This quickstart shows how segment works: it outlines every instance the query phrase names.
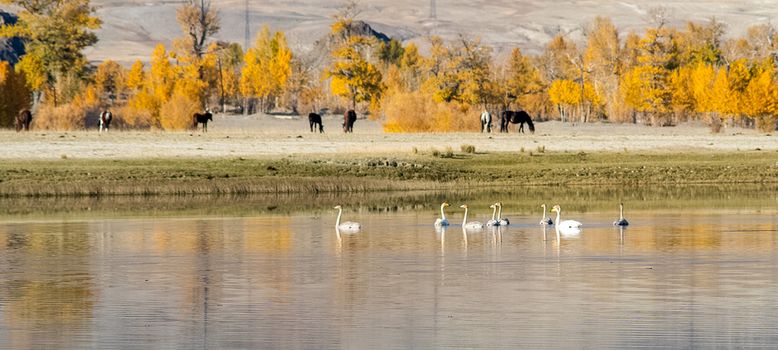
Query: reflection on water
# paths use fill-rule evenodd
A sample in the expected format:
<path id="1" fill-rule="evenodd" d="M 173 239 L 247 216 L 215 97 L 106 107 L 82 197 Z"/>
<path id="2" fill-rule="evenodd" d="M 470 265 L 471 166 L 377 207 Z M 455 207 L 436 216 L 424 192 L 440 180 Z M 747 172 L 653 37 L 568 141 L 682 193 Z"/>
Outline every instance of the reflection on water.
<path id="1" fill-rule="evenodd" d="M 768 191 L 748 198 L 720 194 L 677 198 L 662 205 L 657 194 L 643 194 L 647 201 L 626 201 L 629 228 L 612 227 L 618 209 L 598 198 L 566 205 L 566 212 L 585 224 L 579 236 L 557 235 L 555 228 L 538 225 L 540 202 L 552 199 L 520 197 L 523 203 L 501 199 L 513 225 L 466 232 L 458 225 L 437 229 L 432 226 L 441 195 L 424 193 L 421 198 L 432 203 L 419 210 L 365 210 L 384 206 L 398 196 L 379 197 L 376 203 L 350 206 L 349 218 L 363 224 L 362 233 L 337 232 L 330 204 L 344 198 L 314 199 L 322 207 L 269 213 L 196 217 L 197 208 L 186 209 L 182 218 L 167 210 L 164 218 L 136 214 L 111 218 L 106 210 L 95 220 L 82 213 L 59 220 L 33 220 L 33 213 L 21 213 L 0 223 L 0 348 L 152 348 L 156 349 L 297 348 L 608 348 L 771 347 L 778 342 L 778 269 L 778 217 Z M 479 221 L 490 215 L 487 198 L 464 196 Z M 685 210 L 686 203 L 698 203 L 707 210 Z M 462 212 L 449 211 L 453 223 L 461 219 Z M 231 208 L 248 207 L 246 203 L 233 203 Z"/>

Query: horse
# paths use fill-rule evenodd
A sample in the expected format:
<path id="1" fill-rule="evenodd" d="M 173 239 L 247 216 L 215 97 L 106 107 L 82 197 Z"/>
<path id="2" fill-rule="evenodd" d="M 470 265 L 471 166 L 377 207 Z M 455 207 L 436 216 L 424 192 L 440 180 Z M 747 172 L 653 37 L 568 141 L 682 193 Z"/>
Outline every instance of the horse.
<path id="1" fill-rule="evenodd" d="M 102 132 L 104 129 L 106 132 L 109 130 L 111 121 L 112 121 L 112 114 L 110 111 L 106 110 L 100 114 L 99 119 L 99 132 Z"/>
<path id="2" fill-rule="evenodd" d="M 481 123 L 481 132 L 484 133 L 484 132 L 491 133 L 492 116 L 488 111 L 484 111 L 481 115 L 480 117 Z"/>
<path id="3" fill-rule="evenodd" d="M 356 112 L 353 110 L 348 110 L 348 111 L 344 113 L 344 119 L 343 128 L 345 133 L 353 133 L 353 126 L 357 118 Z"/>
<path id="4" fill-rule="evenodd" d="M 198 124 L 203 124 L 203 131 L 207 133 L 207 125 L 208 121 L 212 121 L 212 115 L 210 111 L 206 110 L 204 114 L 196 113 L 193 116 L 193 127 L 196 131 Z"/>
<path id="5" fill-rule="evenodd" d="M 30 126 L 32 119 L 32 114 L 30 110 L 25 109 L 18 114 L 15 119 L 15 129 L 18 133 L 22 130 L 29 131 Z"/>
<path id="6" fill-rule="evenodd" d="M 523 111 L 504 111 L 501 116 L 501 120 L 500 125 L 501 125 L 500 132 L 509 132 L 509 124 L 519 124 L 519 132 L 524 133 L 524 124 L 527 123 L 529 128 L 530 132 L 534 134 L 535 128 L 530 116 L 527 112 L 522 110 Z"/>
<path id="7" fill-rule="evenodd" d="M 320 133 L 324 133 L 323 129 L 322 116 L 316 113 L 309 113 L 308 117 L 310 126 L 311 132 L 315 132 L 315 125 L 318 125 L 318 128 Z"/>

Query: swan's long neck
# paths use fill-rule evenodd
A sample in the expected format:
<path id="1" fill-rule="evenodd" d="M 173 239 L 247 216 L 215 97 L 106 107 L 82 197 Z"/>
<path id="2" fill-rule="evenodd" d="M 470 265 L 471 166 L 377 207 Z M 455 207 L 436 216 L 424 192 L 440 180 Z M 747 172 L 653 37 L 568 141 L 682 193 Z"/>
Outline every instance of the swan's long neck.
<path id="1" fill-rule="evenodd" d="M 620 205 L 620 220 L 623 220 L 624 219 L 623 210 L 623 205 L 624 204 Z"/>
<path id="2" fill-rule="evenodd" d="M 444 205 L 441 205 L 440 209 L 441 217 L 442 220 L 446 220 L 446 218 L 444 210 Z"/>
<path id="3" fill-rule="evenodd" d="M 342 213 L 342 209 L 337 209 L 339 210 L 338 215 L 336 221 L 336 227 L 339 227 L 340 226 L 340 222 Z"/>
<path id="4" fill-rule="evenodd" d="M 502 207 L 501 205 L 497 207 L 499 208 L 498 211 L 498 216 L 497 214 L 498 219 L 501 219 L 502 217 L 501 212 L 502 214 Z"/>
<path id="5" fill-rule="evenodd" d="M 494 221 L 496 219 L 497 211 L 497 206 L 495 206 L 493 207 L 493 211 L 492 220 Z"/>
<path id="6" fill-rule="evenodd" d="M 463 219 L 463 228 L 466 225 L 467 221 L 468 212 L 468 208 L 465 208 L 465 211 Z"/>
<path id="7" fill-rule="evenodd" d="M 545 220 L 546 219 L 547 209 L 545 205 L 542 206 L 543 210 L 543 213 L 542 220 Z"/>
<path id="8" fill-rule="evenodd" d="M 557 210 L 556 222 L 557 226 L 561 221 L 561 210 Z"/>

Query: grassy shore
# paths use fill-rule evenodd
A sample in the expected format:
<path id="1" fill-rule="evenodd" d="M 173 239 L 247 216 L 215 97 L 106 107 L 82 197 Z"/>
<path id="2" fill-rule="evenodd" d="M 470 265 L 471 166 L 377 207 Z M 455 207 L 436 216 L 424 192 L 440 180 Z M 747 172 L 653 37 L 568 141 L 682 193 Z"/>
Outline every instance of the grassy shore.
<path id="1" fill-rule="evenodd" d="M 548 153 L 539 148 L 531 152 L 474 154 L 462 152 L 409 153 L 348 158 L 344 156 L 306 156 L 275 158 L 246 158 L 148 159 L 134 160 L 62 159 L 54 161 L 26 161 L 6 160 L 0 163 L 0 196 L 89 196 L 112 195 L 204 194 L 359 192 L 413 190 L 458 190 L 471 188 L 515 186 L 582 185 L 623 185 L 656 184 L 661 185 L 763 183 L 778 183 L 778 153 L 755 151 L 745 152 L 569 153 Z"/>

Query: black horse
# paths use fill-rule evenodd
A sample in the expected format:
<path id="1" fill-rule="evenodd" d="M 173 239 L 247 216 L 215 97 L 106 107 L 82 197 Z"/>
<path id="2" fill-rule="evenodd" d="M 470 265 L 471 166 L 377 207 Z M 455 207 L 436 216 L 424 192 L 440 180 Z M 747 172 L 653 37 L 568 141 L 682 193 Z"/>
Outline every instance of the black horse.
<path id="1" fill-rule="evenodd" d="M 348 111 L 344 113 L 344 118 L 343 129 L 345 133 L 353 133 L 353 126 L 357 119 L 357 115 L 355 111 L 353 110 L 348 110 Z"/>
<path id="2" fill-rule="evenodd" d="M 315 130 L 314 126 L 318 124 L 318 129 L 320 133 L 323 133 L 323 126 L 322 119 L 321 115 L 320 115 L 316 113 L 310 113 L 308 116 L 311 132 L 315 132 Z"/>
<path id="3" fill-rule="evenodd" d="M 15 119 L 15 128 L 18 133 L 20 130 L 29 131 L 30 126 L 32 119 L 32 114 L 30 110 L 25 109 L 18 114 Z"/>
<path id="4" fill-rule="evenodd" d="M 109 130 L 112 119 L 112 114 L 110 111 L 106 110 L 100 114 L 99 121 L 99 132 L 102 132 L 103 130 L 107 131 Z"/>
<path id="5" fill-rule="evenodd" d="M 206 110 L 205 114 L 195 113 L 193 116 L 193 125 L 194 129 L 197 129 L 198 125 L 199 124 L 203 124 L 203 131 L 207 133 L 207 125 L 208 121 L 212 121 L 212 115 L 210 111 Z"/>
<path id="6" fill-rule="evenodd" d="M 509 132 L 509 124 L 519 124 L 519 132 L 524 133 L 524 124 L 527 123 L 529 128 L 530 132 L 534 134 L 535 128 L 530 116 L 527 112 L 523 111 L 504 111 L 501 116 L 500 125 L 500 132 Z"/>

